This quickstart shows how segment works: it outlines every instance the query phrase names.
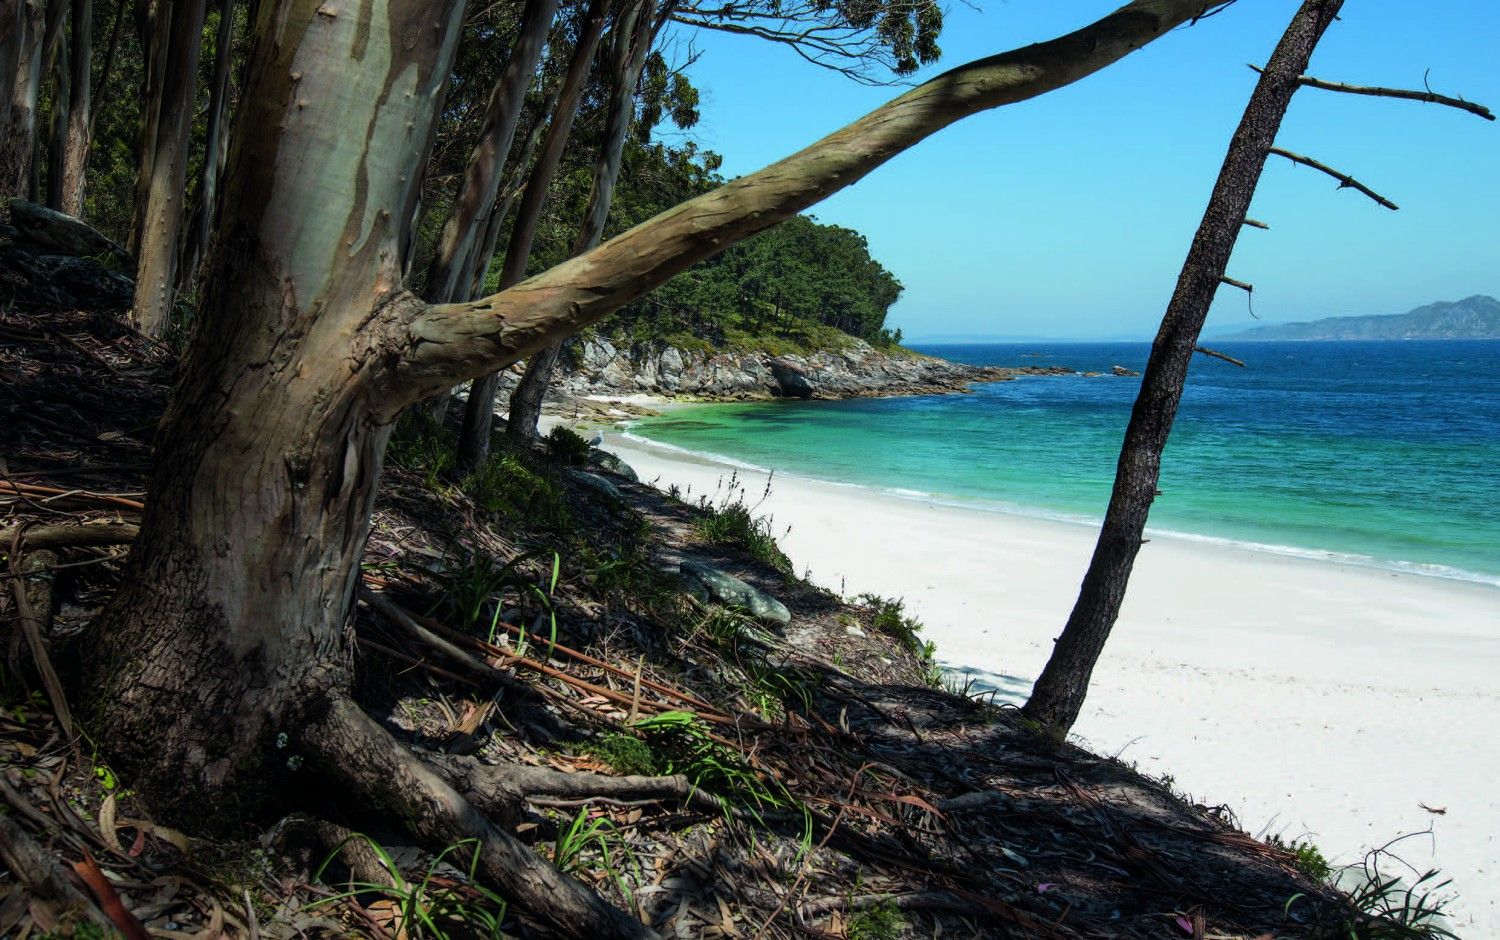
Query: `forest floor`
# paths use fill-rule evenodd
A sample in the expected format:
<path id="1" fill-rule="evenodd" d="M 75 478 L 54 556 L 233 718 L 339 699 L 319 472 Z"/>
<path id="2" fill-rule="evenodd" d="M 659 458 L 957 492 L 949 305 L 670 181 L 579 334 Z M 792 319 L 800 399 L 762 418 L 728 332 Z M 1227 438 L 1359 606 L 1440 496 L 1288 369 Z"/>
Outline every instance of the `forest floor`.
<path id="1" fill-rule="evenodd" d="M 484 469 L 460 480 L 451 470 L 450 430 L 411 418 L 397 428 L 378 501 L 351 638 L 362 703 L 402 740 L 435 761 L 452 754 L 620 780 L 617 790 L 529 800 L 519 817 L 497 821 L 576 878 L 670 937 L 1188 937 L 1409 936 L 1326 885 L 1313 857 L 1254 840 L 1224 810 L 1192 804 L 1123 763 L 1045 739 L 1012 711 L 944 686 L 915 625 L 892 600 L 840 597 L 795 576 L 740 492 L 690 504 L 597 466 L 570 436 L 531 450 L 498 445 Z M 103 760 L 109 743 L 64 733 L 56 705 L 67 698 L 82 627 L 127 574 L 125 544 L 144 500 L 153 433 L 173 377 L 176 356 L 103 313 L 0 312 L 0 529 L 5 575 L 0 625 L 7 646 L 0 731 L 0 936 L 391 937 L 547 936 L 537 919 L 472 881 L 472 846 L 457 844 L 439 859 L 410 847 L 359 806 L 324 793 L 318 817 L 247 821 L 239 840 L 203 840 L 153 818 Z M 683 561 L 709 566 L 783 602 L 792 617 L 781 624 L 694 598 L 679 572 Z M 46 659 L 63 679 L 46 693 L 33 665 Z M 41 655 L 24 637 L 20 603 L 43 638 Z"/>

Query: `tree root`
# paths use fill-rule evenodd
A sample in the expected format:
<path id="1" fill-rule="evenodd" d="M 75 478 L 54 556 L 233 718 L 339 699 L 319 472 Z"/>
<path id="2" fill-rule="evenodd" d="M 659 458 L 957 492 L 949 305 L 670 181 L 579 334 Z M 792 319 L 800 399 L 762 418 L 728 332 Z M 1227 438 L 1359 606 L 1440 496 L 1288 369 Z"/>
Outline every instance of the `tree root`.
<path id="1" fill-rule="evenodd" d="M 613 776 L 589 773 L 568 773 L 547 768 L 510 764 L 493 766 L 465 756 L 431 754 L 423 757 L 472 803 L 493 816 L 509 820 L 519 819 L 523 802 L 580 804 L 592 801 L 657 801 L 676 800 L 700 810 L 716 813 L 722 810 L 720 802 L 713 796 L 693 786 L 685 776 Z"/>
<path id="2" fill-rule="evenodd" d="M 346 697 L 330 698 L 325 711 L 306 726 L 305 738 L 327 776 L 367 806 L 393 812 L 413 836 L 434 852 L 465 840 L 479 840 L 479 870 L 485 883 L 500 895 L 548 923 L 560 935 L 581 940 L 611 937 L 658 940 L 658 935 L 647 926 L 620 911 L 498 827 Z"/>

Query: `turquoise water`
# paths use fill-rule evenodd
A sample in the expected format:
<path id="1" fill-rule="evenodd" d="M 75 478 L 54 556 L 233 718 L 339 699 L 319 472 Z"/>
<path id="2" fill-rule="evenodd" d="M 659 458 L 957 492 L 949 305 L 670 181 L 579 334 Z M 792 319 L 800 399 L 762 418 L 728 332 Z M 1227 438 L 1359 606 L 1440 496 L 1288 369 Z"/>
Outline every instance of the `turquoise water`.
<path id="1" fill-rule="evenodd" d="M 1231 343 L 1221 349 L 1248 362 L 1249 370 L 1201 357 L 1195 363 L 1165 458 L 1161 490 L 1151 516 L 1155 531 L 1252 544 L 1271 550 L 1500 585 L 1500 340 L 1447 342 Z M 631 432 L 649 440 L 783 472 L 1003 511 L 1087 521 L 1099 520 L 1107 502 L 1119 446 L 1139 379 L 1067 376 L 980 385 L 974 394 L 866 400 L 692 406 L 639 422 Z M 1121 365 L 1140 370 L 1150 350 L 1146 344 L 998 344 L 923 348 L 927 352 L 970 364 L 1061 365 L 1086 371 Z"/>

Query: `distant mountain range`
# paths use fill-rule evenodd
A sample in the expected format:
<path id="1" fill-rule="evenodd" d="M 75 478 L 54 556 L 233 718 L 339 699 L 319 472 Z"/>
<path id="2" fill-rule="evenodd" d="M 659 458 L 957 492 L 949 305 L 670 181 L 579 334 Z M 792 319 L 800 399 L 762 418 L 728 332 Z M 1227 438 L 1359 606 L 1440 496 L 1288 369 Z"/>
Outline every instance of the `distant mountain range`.
<path id="1" fill-rule="evenodd" d="M 1408 340 L 1483 339 L 1500 338 L 1500 300 L 1490 296 L 1476 295 L 1454 302 L 1437 302 L 1420 307 L 1403 314 L 1335 317 L 1306 322 L 1267 325 L 1239 332 L 1214 336 L 1215 340 L 1293 341 L 1310 340 Z"/>

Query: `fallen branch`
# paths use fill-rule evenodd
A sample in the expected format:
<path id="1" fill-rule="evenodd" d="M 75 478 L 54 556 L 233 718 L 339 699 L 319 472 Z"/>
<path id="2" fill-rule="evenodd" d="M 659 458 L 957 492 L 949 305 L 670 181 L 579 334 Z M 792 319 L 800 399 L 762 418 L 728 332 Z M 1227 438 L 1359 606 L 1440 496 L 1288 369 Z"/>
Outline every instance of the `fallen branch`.
<path id="1" fill-rule="evenodd" d="M 1428 90 L 1421 91 L 1377 86 L 1364 86 L 1323 80 L 1303 74 L 1297 81 L 1302 86 L 1337 92 L 1368 96 L 1393 98 L 1439 104 L 1465 111 L 1490 121 L 1496 120 L 1494 114 L 1485 106 L 1459 98 L 1442 95 Z M 1258 73 L 1263 70 L 1252 64 L 1250 68 Z"/>
<path id="2" fill-rule="evenodd" d="M 137 536 L 140 527 L 130 523 L 113 523 L 115 524 L 33 526 L 24 530 L 21 541 L 22 546 L 29 549 L 55 549 L 60 548 L 110 546 L 129 543 Z M 17 528 L 0 529 L 0 544 L 13 543 Z"/>
<path id="3" fill-rule="evenodd" d="M 56 487 L 5 480 L 0 482 L 0 494 L 8 489 L 20 497 L 34 496 L 50 501 L 56 499 L 70 499 L 100 503 L 139 512 L 144 510 L 144 504 L 138 500 L 114 494 L 97 493 L 80 489 L 64 489 Z"/>
<path id="4" fill-rule="evenodd" d="M 59 678 L 51 663 L 44 637 L 45 628 L 51 619 L 51 574 L 40 574 L 37 569 L 49 569 L 57 564 L 57 556 L 49 551 L 39 551 L 23 557 L 21 527 L 13 530 L 10 548 L 11 581 L 21 633 L 30 649 L 35 666 L 64 735 L 71 740 L 73 736 L 72 716 Z M 36 612 L 39 607 L 41 611 L 40 617 Z"/>
<path id="5" fill-rule="evenodd" d="M 1194 351 L 1201 354 L 1222 360 L 1242 368 L 1248 368 L 1243 361 L 1212 349 L 1199 345 L 1195 345 Z"/>
<path id="6" fill-rule="evenodd" d="M 105 930 L 113 930 L 114 924 L 75 886 L 53 854 L 45 849 L 23 828 L 15 817 L 0 813 L 0 859 L 15 877 L 35 895 L 59 902 Z"/>
<path id="7" fill-rule="evenodd" d="M 1394 211 L 1399 208 L 1396 204 L 1368 187 L 1351 176 L 1335 169 L 1312 158 L 1274 146 L 1269 149 L 1269 153 L 1279 155 L 1295 163 L 1304 165 L 1324 173 L 1339 181 L 1339 188 L 1352 188 L 1364 194 L 1380 205 Z"/>

